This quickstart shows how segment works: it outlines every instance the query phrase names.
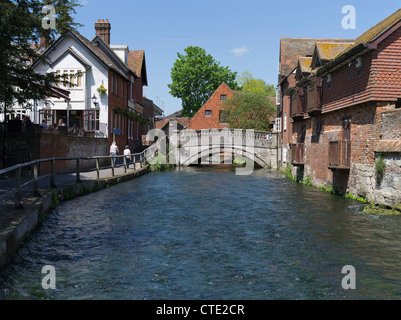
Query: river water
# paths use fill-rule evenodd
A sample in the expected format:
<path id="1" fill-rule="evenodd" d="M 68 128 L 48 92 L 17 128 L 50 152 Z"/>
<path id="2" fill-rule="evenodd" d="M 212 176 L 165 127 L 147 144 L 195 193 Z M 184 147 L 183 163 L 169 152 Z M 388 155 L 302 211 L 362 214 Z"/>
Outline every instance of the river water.
<path id="1" fill-rule="evenodd" d="M 261 169 L 248 176 L 236 176 L 232 168 L 201 168 L 195 167 L 147 175 L 129 182 L 63 203 L 51 214 L 45 223 L 18 252 L 10 263 L 0 273 L 0 299 L 113 299 L 226 300 L 316 299 L 400 299 L 401 293 L 401 217 L 368 216 L 361 213 L 363 206 L 358 202 L 318 191 L 286 179 L 279 173 Z M 342 267 L 352 265 L 356 271 L 356 290 L 344 290 L 342 286 Z M 56 271 L 56 290 L 42 289 L 42 267 L 52 265 Z"/>

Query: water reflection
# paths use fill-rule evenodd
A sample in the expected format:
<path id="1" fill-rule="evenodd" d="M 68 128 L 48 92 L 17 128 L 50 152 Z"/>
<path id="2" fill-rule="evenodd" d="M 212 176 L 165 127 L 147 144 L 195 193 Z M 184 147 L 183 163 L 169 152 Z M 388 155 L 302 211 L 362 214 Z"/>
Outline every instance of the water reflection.
<path id="1" fill-rule="evenodd" d="M 234 168 L 200 168 L 196 167 L 167 172 L 150 174 L 139 179 L 61 204 L 45 224 L 19 252 L 13 261 L 0 273 L 0 298 L 5 299 L 235 299 L 391 299 L 400 297 L 401 274 L 400 270 L 401 250 L 400 217 L 368 217 L 361 213 L 362 207 L 358 202 L 330 195 L 285 179 L 278 173 L 259 169 L 250 176 L 236 176 Z M 57 269 L 57 291 L 46 291 L 41 288 L 41 267 L 51 264 Z M 347 292 L 341 288 L 342 268 L 346 265 L 353 265 L 357 271 L 357 290 Z"/>

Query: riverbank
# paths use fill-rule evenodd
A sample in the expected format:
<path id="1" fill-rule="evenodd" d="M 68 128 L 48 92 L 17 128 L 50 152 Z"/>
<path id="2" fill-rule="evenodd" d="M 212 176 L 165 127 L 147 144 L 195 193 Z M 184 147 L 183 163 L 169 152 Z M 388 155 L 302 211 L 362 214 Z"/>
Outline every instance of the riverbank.
<path id="1" fill-rule="evenodd" d="M 401 215 L 401 207 L 400 205 L 393 207 L 389 207 L 385 205 L 381 204 L 371 203 L 364 197 L 357 197 L 350 193 L 343 195 L 339 195 L 334 188 L 332 184 L 326 187 L 322 186 L 320 187 L 313 185 L 311 178 L 309 176 L 304 180 L 297 180 L 292 174 L 291 170 L 287 165 L 286 169 L 279 171 L 283 174 L 289 179 L 301 184 L 320 190 L 320 191 L 329 193 L 333 195 L 340 196 L 350 199 L 358 201 L 366 205 L 363 211 L 363 213 L 370 215 L 380 215 L 384 216 L 393 215 Z"/>
<path id="2" fill-rule="evenodd" d="M 105 177 L 98 180 L 96 178 L 96 171 L 87 172 L 82 174 L 80 183 L 73 182 L 73 175 L 69 174 L 61 175 L 57 176 L 58 182 L 56 188 L 47 188 L 43 182 L 39 187 L 39 191 L 42 197 L 36 197 L 29 195 L 29 191 L 25 191 L 25 195 L 21 202 L 23 209 L 15 209 L 14 199 L 10 198 L 0 202 L 0 269 L 4 266 L 18 249 L 29 237 L 46 219 L 49 213 L 62 202 L 103 189 L 134 179 L 149 172 L 149 168 L 144 168 L 127 170 L 126 174 L 122 168 L 114 174 L 116 175 L 112 177 L 106 169 L 105 172 Z M 4 186 L 8 181 L 1 181 Z M 12 185 L 14 181 L 10 180 L 8 183 Z"/>

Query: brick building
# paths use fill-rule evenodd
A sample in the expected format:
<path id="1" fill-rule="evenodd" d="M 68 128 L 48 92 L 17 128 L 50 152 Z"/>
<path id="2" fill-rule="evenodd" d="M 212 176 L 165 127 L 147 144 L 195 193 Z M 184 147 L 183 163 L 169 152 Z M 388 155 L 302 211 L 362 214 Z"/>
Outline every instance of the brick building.
<path id="1" fill-rule="evenodd" d="M 313 184 L 319 186 L 332 186 L 340 193 L 350 192 L 356 196 L 362 196 L 373 202 L 394 206 L 401 204 L 401 146 L 400 141 L 401 109 L 401 9 L 352 41 L 334 41 L 330 40 L 318 41 L 298 59 L 296 66 L 285 84 L 281 80 L 282 98 L 281 113 L 286 112 L 290 126 L 287 125 L 287 133 L 282 132 L 282 145 L 288 137 L 293 174 L 299 179 L 311 178 Z M 383 159 L 387 169 L 382 177 L 376 174 L 375 161 L 379 158 Z"/>
<path id="2" fill-rule="evenodd" d="M 223 105 L 223 101 L 232 97 L 235 92 L 229 88 L 227 84 L 222 83 L 216 90 L 208 100 L 199 110 L 192 119 L 189 125 L 188 129 L 194 130 L 219 129 L 227 128 L 228 124 L 224 120 L 222 116 Z"/>

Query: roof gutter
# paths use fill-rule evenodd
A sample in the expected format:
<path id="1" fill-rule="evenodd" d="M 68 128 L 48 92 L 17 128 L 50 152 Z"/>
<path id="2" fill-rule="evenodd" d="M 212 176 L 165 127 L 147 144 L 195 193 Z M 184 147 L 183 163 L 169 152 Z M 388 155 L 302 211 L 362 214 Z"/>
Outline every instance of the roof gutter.
<path id="1" fill-rule="evenodd" d="M 337 58 L 333 60 L 329 63 L 322 67 L 316 71 L 316 76 L 323 77 L 330 73 L 331 72 L 336 70 L 349 62 L 357 57 L 362 55 L 371 50 L 371 48 L 368 43 L 362 43 L 342 54 Z"/>

